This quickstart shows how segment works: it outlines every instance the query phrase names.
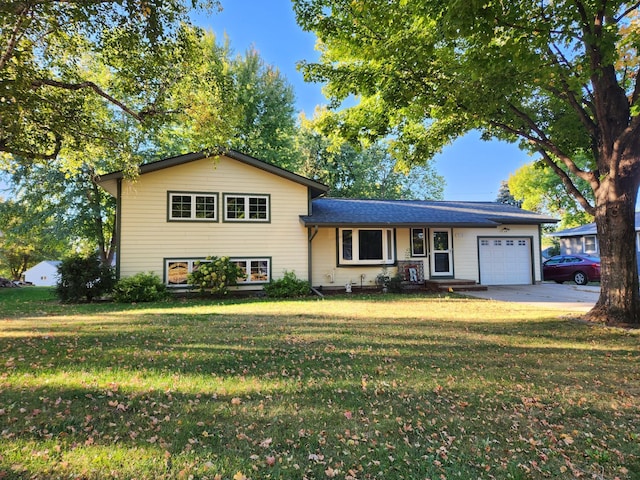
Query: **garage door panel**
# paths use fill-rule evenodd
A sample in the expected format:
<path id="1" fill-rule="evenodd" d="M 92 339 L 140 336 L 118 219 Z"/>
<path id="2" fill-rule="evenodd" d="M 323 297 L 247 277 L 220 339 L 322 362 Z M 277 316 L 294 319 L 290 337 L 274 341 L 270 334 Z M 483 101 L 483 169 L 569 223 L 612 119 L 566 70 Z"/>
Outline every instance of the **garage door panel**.
<path id="1" fill-rule="evenodd" d="M 479 243 L 480 282 L 485 285 L 507 285 L 532 284 L 531 238 L 482 238 Z"/>

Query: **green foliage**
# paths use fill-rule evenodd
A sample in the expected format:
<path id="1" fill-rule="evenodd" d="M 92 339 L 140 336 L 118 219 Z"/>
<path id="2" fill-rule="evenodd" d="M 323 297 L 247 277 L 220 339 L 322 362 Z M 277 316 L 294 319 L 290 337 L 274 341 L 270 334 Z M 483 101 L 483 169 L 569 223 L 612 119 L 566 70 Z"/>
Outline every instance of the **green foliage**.
<path id="1" fill-rule="evenodd" d="M 514 197 L 522 202 L 522 208 L 559 217 L 561 221 L 557 228 L 561 230 L 593 222 L 593 216 L 585 212 L 575 199 L 567 192 L 563 183 L 550 167 L 540 160 L 524 165 L 509 177 L 508 186 Z M 593 193 L 582 179 L 574 178 L 575 185 L 579 185 L 585 197 L 593 201 Z"/>
<path id="2" fill-rule="evenodd" d="M 453 1 L 429 2 L 413 0 L 352 2 L 340 0 L 292 0 L 299 25 L 317 35 L 321 58 L 316 62 L 305 62 L 300 66 L 307 81 L 323 83 L 333 109 L 324 120 L 324 131 L 355 144 L 366 144 L 380 138 L 389 139 L 389 152 L 404 165 L 427 161 L 455 139 L 471 131 L 481 131 L 482 138 L 519 142 L 520 148 L 540 156 L 585 211 L 594 216 L 601 231 L 599 239 L 603 271 L 599 305 L 588 315 L 601 321 L 640 323 L 640 295 L 633 229 L 635 202 L 640 184 L 640 126 L 635 105 L 640 104 L 638 3 L 627 1 L 544 1 L 533 4 L 530 0 L 502 2 Z M 585 181 L 594 196 L 586 195 L 576 179 Z"/>
<path id="3" fill-rule="evenodd" d="M 295 132 L 295 99 L 292 86 L 276 67 L 265 64 L 256 50 L 249 50 L 243 55 L 231 60 L 229 73 L 232 77 L 234 86 L 234 98 L 229 100 L 240 113 L 231 142 L 231 147 L 286 169 L 293 170 L 297 159 L 297 153 L 294 148 Z"/>
<path id="4" fill-rule="evenodd" d="M 115 277 L 113 269 L 106 265 L 101 264 L 95 255 L 88 256 L 78 255 L 73 255 L 61 261 L 63 262 L 58 266 L 59 278 L 58 283 L 56 286 L 56 294 L 61 301 L 73 303 L 77 302 L 86 301 L 90 302 L 94 299 L 102 296 L 111 292 L 115 282 Z"/>
<path id="5" fill-rule="evenodd" d="M 264 286 L 264 290 L 268 297 L 275 298 L 293 298 L 307 296 L 310 292 L 310 285 L 308 281 L 298 279 L 294 271 L 285 271 L 282 278 L 272 281 Z"/>
<path id="6" fill-rule="evenodd" d="M 113 289 L 113 297 L 116 302 L 124 303 L 143 302 L 149 302 L 161 300 L 167 297 L 167 291 L 166 286 L 162 281 L 155 273 L 150 272 L 148 273 L 139 273 L 131 277 L 121 278 L 116 284 Z"/>
<path id="7" fill-rule="evenodd" d="M 56 260 L 62 257 L 67 247 L 60 224 L 60 219 L 54 212 L 43 210 L 39 204 L 30 202 L 19 199 L 0 202 L 0 276 L 8 276 L 15 280 L 19 280 L 25 270 L 43 260 Z"/>
<path id="8" fill-rule="evenodd" d="M 242 278 L 245 274 L 237 264 L 233 262 L 227 257 L 208 256 L 206 260 L 196 262 L 194 266 L 194 271 L 189 274 L 187 279 L 188 283 L 201 292 L 208 292 L 217 296 L 223 296 L 228 294 L 228 287 L 236 285 L 238 279 Z"/>
<path id="9" fill-rule="evenodd" d="M 380 274 L 376 275 L 376 284 L 383 289 L 383 292 L 400 293 L 403 291 L 403 284 L 402 286 L 403 278 L 400 272 L 393 276 L 389 275 L 387 267 L 385 266 Z"/>
<path id="10" fill-rule="evenodd" d="M 521 209 L 522 205 L 522 200 L 517 200 L 511 193 L 508 182 L 502 181 L 497 195 L 496 202 L 503 204 L 515 206 Z"/>
<path id="11" fill-rule="evenodd" d="M 0 67 L 3 90 L 0 115 L 3 119 L 1 151 L 12 155 L 11 163 L 52 160 L 65 148 L 80 151 L 82 143 L 102 140 L 114 149 L 122 148 L 109 122 L 103 122 L 105 115 L 124 115 L 138 123 L 152 124 L 154 117 L 168 110 L 172 89 L 190 55 L 189 38 L 183 34 L 182 26 L 189 22 L 189 13 L 192 7 L 209 9 L 218 4 L 213 0 L 174 0 L 166 2 L 151 1 L 147 2 L 112 0 L 97 2 L 48 2 L 39 0 L 31 2 L 0 2 L 0 40 L 3 46 Z"/>
<path id="12" fill-rule="evenodd" d="M 302 163 L 297 170 L 302 174 L 330 186 L 329 195 L 333 197 L 358 198 L 411 199 L 442 199 L 445 181 L 434 169 L 430 163 L 407 166 L 400 165 L 388 152 L 384 142 L 379 140 L 365 148 L 356 148 L 345 142 L 325 136 L 320 130 L 326 111 L 322 111 L 311 121 L 303 118 L 298 133 L 298 144 L 299 156 Z"/>

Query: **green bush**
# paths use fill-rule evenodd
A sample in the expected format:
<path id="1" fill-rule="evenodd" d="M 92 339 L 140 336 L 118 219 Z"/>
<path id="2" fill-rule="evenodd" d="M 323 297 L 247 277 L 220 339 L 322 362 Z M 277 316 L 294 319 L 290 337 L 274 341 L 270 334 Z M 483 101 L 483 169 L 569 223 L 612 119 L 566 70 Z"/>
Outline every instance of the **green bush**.
<path id="1" fill-rule="evenodd" d="M 162 281 L 156 274 L 151 272 L 147 273 L 139 273 L 133 276 L 120 279 L 116 284 L 113 290 L 114 301 L 122 303 L 145 302 L 151 302 L 161 300 L 167 297 L 167 290 L 165 285 Z"/>
<path id="2" fill-rule="evenodd" d="M 56 287 L 56 294 L 59 299 L 64 302 L 72 302 L 91 301 L 104 295 L 110 293 L 115 283 L 115 277 L 113 269 L 110 266 L 102 265 L 95 255 L 88 256 L 78 255 L 72 255 L 62 261 L 58 268 L 59 278 Z"/>
<path id="3" fill-rule="evenodd" d="M 201 292 L 208 292 L 214 295 L 227 295 L 229 286 L 236 285 L 239 278 L 243 278 L 244 274 L 241 268 L 234 263 L 227 257 L 208 256 L 205 260 L 194 263 L 194 271 L 188 275 L 188 283 Z"/>
<path id="4" fill-rule="evenodd" d="M 301 280 L 297 278 L 294 272 L 285 271 L 282 279 L 275 280 L 264 286 L 264 291 L 268 297 L 277 298 L 291 298 L 305 296 L 309 294 L 310 290 L 310 285 L 308 281 Z"/>
<path id="5" fill-rule="evenodd" d="M 403 290 L 403 278 L 401 274 L 397 274 L 392 277 L 389 278 L 388 285 L 388 289 L 390 292 L 397 293 L 401 293 Z"/>

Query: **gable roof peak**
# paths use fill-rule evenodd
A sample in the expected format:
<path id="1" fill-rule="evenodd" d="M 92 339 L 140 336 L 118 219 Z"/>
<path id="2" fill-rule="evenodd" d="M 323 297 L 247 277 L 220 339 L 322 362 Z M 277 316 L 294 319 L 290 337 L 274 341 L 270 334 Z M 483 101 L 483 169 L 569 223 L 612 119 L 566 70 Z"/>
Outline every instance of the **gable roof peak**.
<path id="1" fill-rule="evenodd" d="M 320 196 L 328 191 L 328 187 L 321 183 L 267 162 L 235 150 L 218 148 L 220 149 L 206 150 L 199 152 L 194 152 L 166 158 L 143 164 L 138 167 L 138 171 L 139 175 L 174 167 L 191 162 L 208 158 L 213 158 L 218 156 L 227 157 L 300 184 L 307 186 L 310 190 L 313 198 Z M 121 170 L 100 176 L 97 183 L 103 185 L 110 181 L 125 178 L 125 173 Z"/>

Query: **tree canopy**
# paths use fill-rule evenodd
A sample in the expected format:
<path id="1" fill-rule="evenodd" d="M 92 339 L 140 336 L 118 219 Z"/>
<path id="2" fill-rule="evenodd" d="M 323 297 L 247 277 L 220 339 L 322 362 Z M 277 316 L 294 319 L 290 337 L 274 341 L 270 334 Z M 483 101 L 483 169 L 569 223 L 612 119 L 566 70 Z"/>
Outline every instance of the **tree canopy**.
<path id="1" fill-rule="evenodd" d="M 520 200 L 522 208 L 548 214 L 560 218 L 559 229 L 571 228 L 593 222 L 593 216 L 582 209 L 574 197 L 568 195 L 561 180 L 552 170 L 549 166 L 542 161 L 538 161 L 524 165 L 508 178 L 508 187 L 514 198 Z M 589 201 L 593 202 L 593 194 L 585 183 L 576 179 L 576 185 L 580 185 L 581 190 Z"/>
<path id="2" fill-rule="evenodd" d="M 370 139 L 391 136 L 391 152 L 406 163 L 424 162 L 455 138 L 476 128 L 487 138 L 497 138 L 520 143 L 522 148 L 538 153 L 587 212 L 595 215 L 601 251 L 602 277 L 600 300 L 587 318 L 612 322 L 640 323 L 640 306 L 635 248 L 634 211 L 640 177 L 640 89 L 638 78 L 638 49 L 640 45 L 637 2 L 603 0 L 475 2 L 409 0 L 354 2 L 339 0 L 293 0 L 300 26 L 317 34 L 321 52 L 320 62 L 301 64 L 307 80 L 327 82 L 326 92 L 333 97 L 334 106 L 355 95 L 357 105 L 336 112 L 328 125 L 346 138 Z M 590 203 L 571 178 L 583 179 L 593 191 L 594 203 Z M 588 159 L 582 166 L 575 162 L 576 155 Z"/>
<path id="3" fill-rule="evenodd" d="M 187 20 L 190 7 L 211 8 L 219 4 L 213 0 L 144 0 L 111 0 L 96 2 L 66 2 L 42 0 L 31 0 L 22 2 L 0 2 L 0 119 L 0 153 L 4 153 L 4 164 L 10 168 L 12 162 L 44 161 L 56 158 L 64 147 L 77 150 L 88 139 L 95 143 L 97 138 L 109 139 L 112 133 L 101 119 L 94 116 L 96 102 L 113 112 L 118 112 L 140 123 L 152 123 L 154 117 L 167 111 L 167 103 L 180 70 L 176 66 L 188 60 L 193 42 L 182 26 Z"/>

